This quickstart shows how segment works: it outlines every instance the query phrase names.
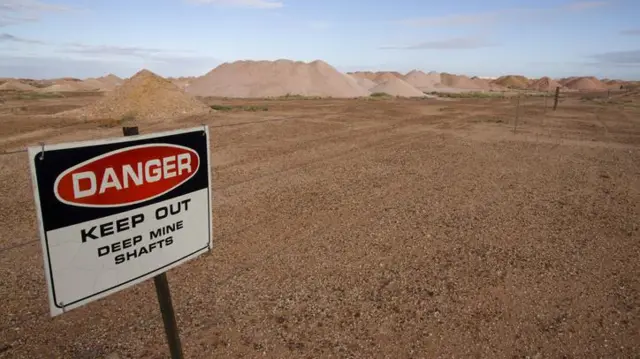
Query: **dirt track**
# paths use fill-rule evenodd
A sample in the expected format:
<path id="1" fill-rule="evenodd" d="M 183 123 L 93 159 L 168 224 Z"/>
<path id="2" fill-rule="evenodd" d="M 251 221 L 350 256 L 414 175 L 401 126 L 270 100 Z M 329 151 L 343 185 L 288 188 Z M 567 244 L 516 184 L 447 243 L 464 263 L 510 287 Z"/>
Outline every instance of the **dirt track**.
<path id="1" fill-rule="evenodd" d="M 527 99 L 522 106 L 517 131 L 514 135 L 514 100 L 377 100 L 209 101 L 217 103 L 267 106 L 268 112 L 233 111 L 177 122 L 140 125 L 143 132 L 208 123 L 211 127 L 214 169 L 214 252 L 168 273 L 186 358 L 241 357 L 363 357 L 413 358 L 452 357 L 636 357 L 640 355 L 640 129 L 637 107 L 567 99 L 556 113 L 543 114 L 542 99 Z M 96 358 L 115 352 L 121 357 L 167 358 L 165 338 L 151 281 L 52 319 L 48 317 L 46 290 L 25 152 L 0 155 L 0 190 L 4 209 L 0 229 L 0 295 L 4 314 L 0 318 L 0 358 Z M 120 129 L 112 124 L 41 119 L 29 114 L 30 103 L 6 102 L 0 109 L 0 150 L 18 151 L 26 145 L 120 135 Z M 96 98 L 50 99 L 50 106 L 87 103 Z"/>

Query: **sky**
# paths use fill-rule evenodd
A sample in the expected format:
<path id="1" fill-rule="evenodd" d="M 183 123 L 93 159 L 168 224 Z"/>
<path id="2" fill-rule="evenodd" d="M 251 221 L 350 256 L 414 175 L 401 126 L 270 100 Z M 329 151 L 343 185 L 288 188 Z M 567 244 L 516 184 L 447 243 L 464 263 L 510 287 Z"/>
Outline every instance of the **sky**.
<path id="1" fill-rule="evenodd" d="M 324 60 L 341 71 L 370 71 L 391 70 L 405 72 L 415 69 L 488 77 L 510 74 L 557 77 L 591 75 L 603 78 L 640 79 L 640 0 L 569 1 L 565 0 L 460 0 L 438 1 L 416 0 L 50 0 L 0 0 L 0 77 L 54 78 L 59 77 L 95 77 L 110 73 L 125 77 L 145 68 L 164 76 L 185 76 L 202 75 L 223 62 L 242 60 L 268 60 L 287 59 L 303 61 Z"/>

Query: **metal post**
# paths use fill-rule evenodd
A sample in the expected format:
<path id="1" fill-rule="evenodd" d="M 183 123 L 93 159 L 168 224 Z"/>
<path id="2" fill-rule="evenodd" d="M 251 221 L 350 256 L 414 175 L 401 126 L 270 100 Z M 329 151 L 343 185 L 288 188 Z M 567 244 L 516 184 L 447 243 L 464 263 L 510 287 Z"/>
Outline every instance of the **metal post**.
<path id="1" fill-rule="evenodd" d="M 166 273 L 162 273 L 154 277 L 154 282 L 157 296 L 163 320 L 166 335 L 172 359 L 183 359 L 183 355 L 181 345 L 177 323 L 172 303 L 169 286 Z M 125 136 L 131 136 L 140 134 L 137 126 L 133 127 L 122 127 L 124 137 Z"/>
<path id="2" fill-rule="evenodd" d="M 553 111 L 556 111 L 558 104 L 560 88 L 559 85 L 556 89 L 554 103 Z"/>
<path id="3" fill-rule="evenodd" d="M 169 285 L 167 279 L 166 273 L 162 273 L 154 277 L 154 281 L 159 304 L 163 319 L 167 339 L 172 359 L 183 359 L 183 355 L 181 345 L 177 323 L 175 316 L 171 298 Z"/>
<path id="4" fill-rule="evenodd" d="M 519 94 L 517 98 L 516 107 L 516 112 L 514 126 L 514 131 L 513 129 L 514 134 L 515 134 L 517 130 L 517 126 L 519 118 L 519 114 L 520 104 L 521 94 Z"/>

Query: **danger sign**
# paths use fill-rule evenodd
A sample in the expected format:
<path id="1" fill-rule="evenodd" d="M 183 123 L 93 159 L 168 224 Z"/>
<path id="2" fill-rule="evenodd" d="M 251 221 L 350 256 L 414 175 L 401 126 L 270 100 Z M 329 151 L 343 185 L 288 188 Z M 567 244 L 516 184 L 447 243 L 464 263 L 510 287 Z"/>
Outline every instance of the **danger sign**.
<path id="1" fill-rule="evenodd" d="M 51 312 L 54 316 L 143 281 L 170 269 L 209 250 L 212 246 L 209 141 L 208 127 L 97 141 L 71 143 L 28 148 L 48 286 Z"/>

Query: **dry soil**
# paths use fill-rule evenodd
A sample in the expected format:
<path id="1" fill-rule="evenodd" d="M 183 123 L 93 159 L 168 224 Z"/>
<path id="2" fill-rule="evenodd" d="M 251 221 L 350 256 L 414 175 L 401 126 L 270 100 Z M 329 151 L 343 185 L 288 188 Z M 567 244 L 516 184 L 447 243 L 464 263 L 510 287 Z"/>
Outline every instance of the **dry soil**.
<path id="1" fill-rule="evenodd" d="M 522 98 L 516 124 L 515 99 L 393 99 L 252 101 L 208 99 L 209 104 L 229 106 L 230 111 L 141 126 L 141 133 L 208 123 L 212 134 L 214 251 L 168 273 L 186 358 L 430 358 L 441 357 L 526 358 L 632 358 L 640 356 L 640 128 L 637 104 L 619 96 L 614 99 L 570 97 L 561 100 L 558 111 L 544 110 L 544 98 Z M 0 113 L 0 192 L 3 202 L 0 231 L 0 358 L 99 358 L 115 353 L 122 358 L 160 358 L 169 357 L 152 282 L 147 282 L 52 319 L 48 315 L 46 290 L 25 145 L 118 136 L 121 128 L 90 120 L 80 123 L 72 119 L 46 119 L 35 114 L 91 104 L 97 96 L 38 99 L 6 98 Z"/>

